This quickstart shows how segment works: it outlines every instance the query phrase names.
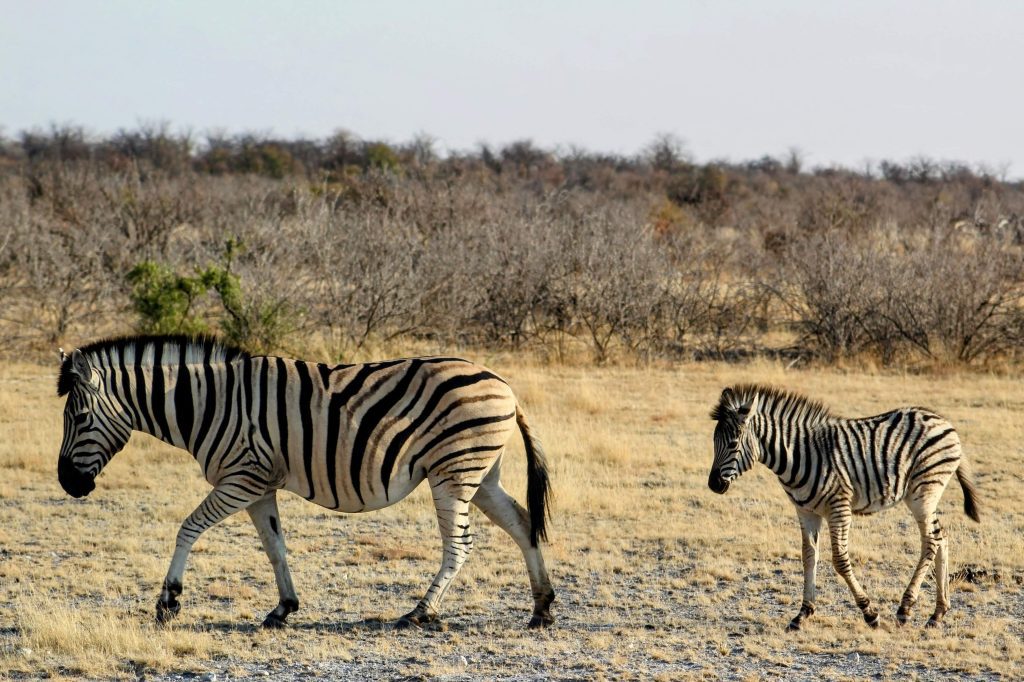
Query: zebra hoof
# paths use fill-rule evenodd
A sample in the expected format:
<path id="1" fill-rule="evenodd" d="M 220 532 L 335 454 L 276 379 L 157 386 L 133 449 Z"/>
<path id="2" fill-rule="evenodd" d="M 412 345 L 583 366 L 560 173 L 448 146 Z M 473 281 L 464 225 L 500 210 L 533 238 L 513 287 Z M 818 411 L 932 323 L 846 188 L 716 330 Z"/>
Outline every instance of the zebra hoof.
<path id="1" fill-rule="evenodd" d="M 418 608 L 406 614 L 393 623 L 394 628 L 402 630 L 407 629 L 422 629 L 423 626 L 438 621 L 438 617 L 436 612 L 429 612 Z"/>
<path id="2" fill-rule="evenodd" d="M 937 619 L 932 615 L 926 623 L 925 628 L 938 628 L 942 626 L 941 620 Z"/>
<path id="3" fill-rule="evenodd" d="M 437 621 L 437 611 L 424 609 L 422 606 L 418 606 L 400 617 L 394 624 L 394 630 L 408 630 L 414 628 L 418 630 L 429 623 L 433 623 Z"/>
<path id="4" fill-rule="evenodd" d="M 421 630 L 422 626 L 418 619 L 407 616 L 404 616 L 393 623 L 393 628 L 396 630 Z"/>
<path id="5" fill-rule="evenodd" d="M 909 613 L 902 611 L 898 611 L 896 617 L 898 625 L 902 626 L 906 625 L 909 620 Z"/>
<path id="6" fill-rule="evenodd" d="M 554 623 L 554 619 L 549 613 L 542 614 L 534 614 L 528 624 L 528 629 L 534 630 L 539 629 L 543 629 L 552 626 Z"/>
<path id="7" fill-rule="evenodd" d="M 166 604 L 162 602 L 158 602 L 156 609 L 156 620 L 159 625 L 166 625 L 177 616 L 180 611 L 181 607 L 180 603 L 176 601 Z"/>
<path id="8" fill-rule="evenodd" d="M 286 621 L 272 613 L 267 615 L 262 624 L 263 629 L 283 629 L 287 627 Z"/>
<path id="9" fill-rule="evenodd" d="M 791 622 L 787 625 L 786 630 L 790 632 L 797 631 L 801 630 L 802 626 L 801 619 L 798 617 L 791 620 Z"/>
<path id="10" fill-rule="evenodd" d="M 872 628 L 879 628 L 879 617 L 878 613 L 874 611 L 864 612 L 864 619 L 867 625 Z"/>
<path id="11" fill-rule="evenodd" d="M 427 617 L 429 618 L 404 616 L 391 624 L 394 630 L 412 630 L 436 632 L 448 632 L 448 623 L 436 616 Z"/>

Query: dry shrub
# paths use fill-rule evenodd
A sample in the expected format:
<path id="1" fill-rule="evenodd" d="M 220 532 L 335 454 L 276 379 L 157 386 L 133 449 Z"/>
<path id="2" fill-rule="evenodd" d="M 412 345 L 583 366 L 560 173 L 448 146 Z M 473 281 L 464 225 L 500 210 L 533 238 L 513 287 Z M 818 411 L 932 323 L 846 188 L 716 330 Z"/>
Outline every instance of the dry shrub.
<path id="1" fill-rule="evenodd" d="M 426 136 L 402 146 L 340 133 L 325 141 L 273 139 L 265 135 L 210 136 L 201 146 L 156 124 L 96 141 L 74 126 L 24 134 L 18 142 L 0 140 L 0 331 L 12 353 L 21 354 L 133 328 L 127 272 L 145 260 L 185 278 L 223 264 L 225 243 L 239 244 L 229 266 L 239 289 L 224 305 L 203 304 L 200 323 L 258 351 L 318 352 L 338 359 L 365 356 L 379 348 L 471 346 L 532 351 L 560 359 L 585 351 L 594 361 L 690 357 L 731 358 L 782 353 L 828 361 L 871 355 L 882 362 L 987 363 L 1021 355 L 1024 187 L 955 165 L 916 160 L 882 167 L 883 177 L 841 169 L 803 171 L 798 159 L 762 159 L 746 164 L 694 163 L 677 140 L 662 135 L 639 157 L 548 152 L 526 141 L 439 159 Z"/>
<path id="2" fill-rule="evenodd" d="M 883 239 L 877 234 L 859 238 L 833 232 L 823 235 L 813 235 L 793 245 L 787 252 L 779 284 L 772 289 L 791 312 L 800 335 L 799 344 L 828 361 L 870 352 L 888 363 L 896 358 L 921 357 L 931 361 L 966 363 L 1011 352 L 1021 341 L 1024 266 L 1019 256 L 992 239 L 961 238 L 955 230 L 920 233 L 902 240 Z"/>

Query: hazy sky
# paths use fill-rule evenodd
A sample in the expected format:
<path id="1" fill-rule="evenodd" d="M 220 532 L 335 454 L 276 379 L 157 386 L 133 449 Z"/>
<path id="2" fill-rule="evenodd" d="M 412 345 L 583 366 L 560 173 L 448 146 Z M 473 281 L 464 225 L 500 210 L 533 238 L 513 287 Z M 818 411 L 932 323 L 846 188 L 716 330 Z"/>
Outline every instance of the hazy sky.
<path id="1" fill-rule="evenodd" d="M 661 132 L 680 136 L 697 159 L 746 160 L 799 147 L 813 165 L 836 163 L 860 167 L 866 160 L 905 159 L 918 155 L 980 163 L 1024 177 L 1024 2 L 1017 0 L 846 2 L 815 0 L 617 2 L 605 1 L 293 1 L 0 0 L 0 125 L 6 135 L 53 122 L 75 122 L 98 134 L 153 121 L 169 121 L 174 129 L 245 131 L 322 137 L 341 127 L 362 137 L 406 141 L 421 131 L 436 137 L 439 149 L 470 149 L 482 140 L 498 145 L 526 137 L 545 147 L 577 145 L 593 151 L 636 153 Z"/>

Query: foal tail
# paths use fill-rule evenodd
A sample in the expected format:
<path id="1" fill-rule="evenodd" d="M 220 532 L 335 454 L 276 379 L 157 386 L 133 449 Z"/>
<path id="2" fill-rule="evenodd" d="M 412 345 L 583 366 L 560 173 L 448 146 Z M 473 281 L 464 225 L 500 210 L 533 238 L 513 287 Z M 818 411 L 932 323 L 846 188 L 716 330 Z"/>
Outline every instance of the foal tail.
<path id="1" fill-rule="evenodd" d="M 550 512 L 549 506 L 550 502 L 549 475 L 545 456 L 539 440 L 536 436 L 532 435 L 522 408 L 516 403 L 516 420 L 523 439 L 527 462 L 527 507 L 530 519 L 530 539 L 532 547 L 538 546 L 539 541 L 546 540 L 546 519 Z"/>
<path id="2" fill-rule="evenodd" d="M 964 496 L 964 510 L 967 516 L 976 522 L 980 522 L 980 508 L 978 500 L 978 493 L 967 461 L 962 455 L 956 472 L 957 478 L 962 488 Z"/>

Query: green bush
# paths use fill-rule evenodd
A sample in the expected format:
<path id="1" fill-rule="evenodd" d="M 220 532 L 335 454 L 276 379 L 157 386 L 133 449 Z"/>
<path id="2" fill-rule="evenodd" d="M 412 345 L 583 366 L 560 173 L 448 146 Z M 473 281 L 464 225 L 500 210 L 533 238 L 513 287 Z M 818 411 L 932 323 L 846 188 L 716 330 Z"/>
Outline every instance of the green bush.
<path id="1" fill-rule="evenodd" d="M 400 161 L 397 155 L 391 147 L 384 143 L 370 143 L 366 149 L 366 155 L 367 163 L 370 168 L 377 169 L 388 172 L 397 172 L 400 168 Z"/>
<path id="2" fill-rule="evenodd" d="M 147 259 L 133 267 L 127 276 L 131 289 L 131 304 L 139 319 L 136 326 L 139 332 L 153 334 L 178 333 L 192 334 L 207 333 L 211 330 L 208 322 L 199 316 L 198 301 L 209 289 L 209 285 L 205 280 L 202 272 L 193 277 L 181 276 L 165 265 Z"/>
<path id="3" fill-rule="evenodd" d="M 242 243 L 230 238 L 225 244 L 219 263 L 210 265 L 191 276 L 180 275 L 167 265 L 147 260 L 135 265 L 127 276 L 130 285 L 132 305 L 139 319 L 136 326 L 139 332 L 152 334 L 175 333 L 194 334 L 218 332 L 231 343 L 256 352 L 268 352 L 280 346 L 286 336 L 294 331 L 299 315 L 284 299 L 246 295 L 239 276 L 231 271 L 234 260 L 242 249 Z"/>

